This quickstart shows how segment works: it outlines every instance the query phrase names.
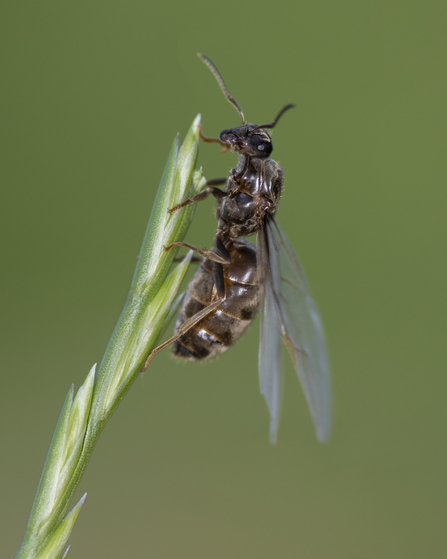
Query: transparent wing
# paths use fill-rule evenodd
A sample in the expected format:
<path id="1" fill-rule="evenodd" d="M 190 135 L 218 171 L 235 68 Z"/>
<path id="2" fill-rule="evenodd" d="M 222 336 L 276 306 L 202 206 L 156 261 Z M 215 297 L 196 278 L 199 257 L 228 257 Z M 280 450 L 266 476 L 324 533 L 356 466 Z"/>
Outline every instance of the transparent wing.
<path id="1" fill-rule="evenodd" d="M 314 302 L 310 296 L 308 285 L 302 268 L 292 246 L 282 230 L 273 218 L 269 218 L 258 235 L 258 265 L 260 269 L 260 278 L 265 288 L 264 303 L 264 314 L 275 315 L 278 332 L 287 348 L 301 383 L 312 417 L 318 438 L 322 441 L 327 440 L 330 429 L 330 380 L 322 325 Z M 261 372 L 265 367 L 273 364 L 267 362 L 266 366 L 260 363 L 260 377 L 275 379 L 280 386 L 280 371 L 273 368 L 269 373 Z M 265 396 L 264 391 L 268 385 L 261 382 L 261 391 L 266 398 L 273 422 L 274 418 L 269 400 L 275 400 L 272 389 Z M 274 331 L 270 320 L 270 333 Z"/>
<path id="2" fill-rule="evenodd" d="M 259 358 L 259 374 L 260 390 L 266 400 L 271 419 L 270 426 L 270 441 L 273 445 L 276 441 L 282 402 L 283 384 L 280 350 L 280 337 L 278 325 L 278 319 L 272 287 L 272 283 L 267 281 L 261 274 L 260 283 L 264 291 L 261 307 Z M 265 231 L 258 234 L 258 261 L 261 260 L 260 271 L 262 275 L 266 267 L 261 265 L 268 257 Z"/>

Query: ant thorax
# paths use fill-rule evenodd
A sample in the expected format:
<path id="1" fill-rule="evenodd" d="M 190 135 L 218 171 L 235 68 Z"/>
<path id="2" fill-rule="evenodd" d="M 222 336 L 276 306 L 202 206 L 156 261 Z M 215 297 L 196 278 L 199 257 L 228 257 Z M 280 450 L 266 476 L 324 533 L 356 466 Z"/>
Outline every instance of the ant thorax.
<path id="1" fill-rule="evenodd" d="M 240 155 L 237 167 L 232 170 L 227 180 L 225 190 L 229 195 L 216 203 L 216 214 L 219 221 L 217 234 L 225 244 L 239 237 L 245 237 L 255 233 L 262 222 L 266 213 L 270 215 L 275 214 L 281 193 L 283 182 L 283 171 L 277 162 L 271 159 L 262 159 Z"/>

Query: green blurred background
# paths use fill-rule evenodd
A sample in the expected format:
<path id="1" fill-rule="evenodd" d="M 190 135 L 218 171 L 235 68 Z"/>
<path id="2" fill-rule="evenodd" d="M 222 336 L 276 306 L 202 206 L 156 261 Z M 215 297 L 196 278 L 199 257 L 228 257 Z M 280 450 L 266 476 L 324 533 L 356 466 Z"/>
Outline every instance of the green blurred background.
<path id="1" fill-rule="evenodd" d="M 446 279 L 447 4 L 442 1 L 352 1 L 164 2 L 137 1 L 15 2 L 6 0 L 0 4 L 1 82 L 1 292 L 2 388 L 0 392 L 1 461 L 0 557 L 13 557 L 20 543 L 50 439 L 69 384 L 81 385 L 92 364 L 100 360 L 126 296 L 155 193 L 175 133 L 184 134 L 198 111 L 202 114 L 205 135 L 216 136 L 222 129 L 238 125 L 240 120 L 195 52 L 204 52 L 214 60 L 250 122 L 269 122 L 283 105 L 293 101 L 298 107 L 285 115 L 274 133 L 274 157 L 282 164 L 287 182 L 278 217 L 302 260 L 325 325 L 333 378 L 334 413 L 332 438 L 325 446 L 316 442 L 306 406 L 290 362 L 286 359 L 286 396 L 277 446 L 268 444 L 268 414 L 257 382 L 257 321 L 236 347 L 216 361 L 199 365 L 175 363 L 167 350 L 158 356 L 142 379 L 138 379 L 103 433 L 79 489 L 89 495 L 72 535 L 70 557 L 239 558 L 391 559 L 447 556 L 446 503 L 446 390 Z M 212 200 L 199 205 L 187 240 L 198 245 L 211 245 L 215 228 Z M 235 162 L 234 154 L 221 155 L 215 145 L 202 145 L 198 160 L 208 178 L 226 175 Z"/>

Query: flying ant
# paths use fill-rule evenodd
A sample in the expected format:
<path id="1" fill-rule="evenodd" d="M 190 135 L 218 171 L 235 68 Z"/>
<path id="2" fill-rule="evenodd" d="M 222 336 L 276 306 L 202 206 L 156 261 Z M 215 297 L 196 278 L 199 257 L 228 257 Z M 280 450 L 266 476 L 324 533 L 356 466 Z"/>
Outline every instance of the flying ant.
<path id="1" fill-rule="evenodd" d="M 328 438 L 330 422 L 330 382 L 322 326 L 314 303 L 310 296 L 306 278 L 292 246 L 274 218 L 283 186 L 283 173 L 278 163 L 269 158 L 273 148 L 268 129 L 273 129 L 282 115 L 295 105 L 287 104 L 270 124 L 257 125 L 247 122 L 239 105 L 229 92 L 218 70 L 208 57 L 199 53 L 200 58 L 210 69 L 228 100 L 238 110 L 243 126 L 223 130 L 217 140 L 200 135 L 205 142 L 214 142 L 239 154 L 238 162 L 227 178 L 208 181 L 207 188 L 197 195 L 170 209 L 170 213 L 191 203 L 203 200 L 210 194 L 216 198 L 216 214 L 218 225 L 213 250 L 200 249 L 183 242 L 172 243 L 166 249 L 182 246 L 192 249 L 204 258 L 191 280 L 179 312 L 174 335 L 151 352 L 145 366 L 158 351 L 173 343 L 175 356 L 189 360 L 204 360 L 218 355 L 235 343 L 252 321 L 259 307 L 261 314 L 261 328 L 259 354 L 259 371 L 260 389 L 266 400 L 271 417 L 270 440 L 275 442 L 279 419 L 283 383 L 280 362 L 280 337 L 285 343 L 307 399 L 318 438 L 323 441 Z M 242 238 L 257 233 L 257 247 Z M 225 191 L 216 187 L 225 183 Z"/>

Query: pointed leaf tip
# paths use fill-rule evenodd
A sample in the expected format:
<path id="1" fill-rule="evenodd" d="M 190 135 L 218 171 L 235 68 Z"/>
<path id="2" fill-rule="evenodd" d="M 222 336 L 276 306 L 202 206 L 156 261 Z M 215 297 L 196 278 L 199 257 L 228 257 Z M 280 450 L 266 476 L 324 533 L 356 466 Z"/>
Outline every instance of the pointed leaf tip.
<path id="1" fill-rule="evenodd" d="M 199 112 L 198 114 L 193 122 L 193 123 L 192 127 L 194 132 L 195 132 L 200 124 L 201 120 L 201 115 Z"/>

